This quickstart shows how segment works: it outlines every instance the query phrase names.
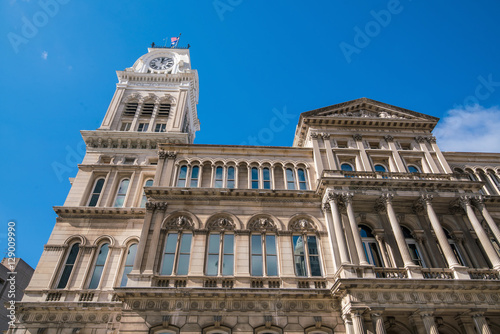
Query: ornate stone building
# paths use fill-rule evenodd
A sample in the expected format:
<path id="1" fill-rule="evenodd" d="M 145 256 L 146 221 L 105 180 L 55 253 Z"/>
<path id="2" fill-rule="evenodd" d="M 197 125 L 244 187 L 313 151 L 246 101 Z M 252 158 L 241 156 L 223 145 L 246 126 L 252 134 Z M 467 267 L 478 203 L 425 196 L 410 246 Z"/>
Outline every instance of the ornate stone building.
<path id="1" fill-rule="evenodd" d="M 64 206 L 54 208 L 59 217 L 19 309 L 15 334 L 204 333 L 280 334 L 393 333 L 500 333 L 500 229 L 500 154 L 441 153 L 432 132 L 438 118 L 364 98 L 301 113 L 292 147 L 229 146 L 192 144 L 200 124 L 197 117 L 198 73 L 192 69 L 188 49 L 151 48 L 129 68 L 117 72 L 119 83 L 100 128 L 94 131 L 81 131 L 88 149 Z"/>

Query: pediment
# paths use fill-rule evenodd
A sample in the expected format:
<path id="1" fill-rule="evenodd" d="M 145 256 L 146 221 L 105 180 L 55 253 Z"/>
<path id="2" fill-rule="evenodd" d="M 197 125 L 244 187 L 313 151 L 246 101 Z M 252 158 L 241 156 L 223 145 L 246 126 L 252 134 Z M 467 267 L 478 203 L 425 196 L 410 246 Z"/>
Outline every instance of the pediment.
<path id="1" fill-rule="evenodd" d="M 314 118 L 318 117 L 337 118 L 360 118 L 405 120 L 414 121 L 438 122 L 438 118 L 399 107 L 373 100 L 365 98 L 358 99 L 306 112 L 301 114 L 301 118 Z"/>

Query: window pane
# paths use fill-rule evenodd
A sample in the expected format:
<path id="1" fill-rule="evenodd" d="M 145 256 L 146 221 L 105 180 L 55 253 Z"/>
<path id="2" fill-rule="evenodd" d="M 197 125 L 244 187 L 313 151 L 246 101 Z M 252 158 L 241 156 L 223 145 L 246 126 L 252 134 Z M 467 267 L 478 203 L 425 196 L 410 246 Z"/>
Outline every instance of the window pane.
<path id="1" fill-rule="evenodd" d="M 223 262 L 222 275 L 228 276 L 226 275 L 233 275 L 234 260 L 234 256 L 232 255 L 224 255 L 223 260 Z"/>
<path id="2" fill-rule="evenodd" d="M 220 180 L 217 180 L 215 183 L 215 188 L 222 188 L 223 183 L 222 182 L 224 181 Z"/>
<path id="3" fill-rule="evenodd" d="M 165 253 L 175 253 L 176 249 L 177 239 L 177 233 L 169 233 L 167 237 L 167 239 L 165 247 Z"/>
<path id="4" fill-rule="evenodd" d="M 103 266 L 96 266 L 93 273 L 91 280 L 91 281 L 88 288 L 91 289 L 96 289 L 98 286 L 101 276 L 103 270 Z"/>
<path id="5" fill-rule="evenodd" d="M 165 254 L 164 257 L 162 265 L 161 275 L 171 275 L 172 273 L 175 255 L 173 254 Z"/>
<path id="6" fill-rule="evenodd" d="M 262 254 L 262 240 L 260 235 L 252 235 L 251 244 L 251 250 L 252 254 Z"/>
<path id="7" fill-rule="evenodd" d="M 263 171 L 263 179 L 266 180 L 270 180 L 270 172 L 269 168 L 264 168 Z"/>
<path id="8" fill-rule="evenodd" d="M 309 259 L 310 262 L 311 276 L 321 276 L 321 272 L 320 265 L 319 256 L 310 256 Z"/>
<path id="9" fill-rule="evenodd" d="M 286 169 L 287 188 L 289 190 L 295 190 L 295 186 L 294 179 L 293 170 L 289 168 Z"/>
<path id="10" fill-rule="evenodd" d="M 113 206 L 118 207 L 123 207 L 124 203 L 125 197 L 121 195 L 117 195 L 119 196 L 116 198 L 115 205 Z"/>
<path id="11" fill-rule="evenodd" d="M 186 275 L 188 274 L 189 266 L 190 254 L 181 254 L 179 257 L 178 267 L 177 272 L 178 275 Z"/>
<path id="12" fill-rule="evenodd" d="M 234 235 L 232 234 L 226 234 L 224 237 L 224 246 L 223 253 L 226 254 L 233 254 L 234 252 Z"/>
<path id="13" fill-rule="evenodd" d="M 258 169 L 254 167 L 254 168 L 251 169 L 252 175 L 252 180 L 258 180 Z"/>
<path id="14" fill-rule="evenodd" d="M 182 237 L 181 242 L 180 253 L 190 253 L 191 243 L 192 238 L 192 234 L 183 234 Z"/>
<path id="15" fill-rule="evenodd" d="M 408 166 L 408 169 L 410 173 L 419 173 L 420 171 L 414 166 Z"/>
<path id="16" fill-rule="evenodd" d="M 235 176 L 235 171 L 234 167 L 229 167 L 228 170 L 228 179 L 230 180 L 234 180 Z"/>
<path id="17" fill-rule="evenodd" d="M 251 275 L 254 276 L 263 276 L 263 270 L 262 272 L 263 266 L 262 259 L 262 255 L 252 255 L 251 260 L 251 264 L 252 266 L 251 271 Z"/>
<path id="18" fill-rule="evenodd" d="M 221 167 L 217 167 L 216 170 L 216 179 L 218 180 L 222 180 L 223 176 L 223 168 Z"/>
<path id="19" fill-rule="evenodd" d="M 70 253 L 67 260 L 66 264 L 74 264 L 76 260 L 76 258 L 78 254 L 80 244 L 78 243 L 77 243 L 73 245 L 70 251 Z"/>
<path id="20" fill-rule="evenodd" d="M 305 257 L 303 256 L 294 256 L 295 268 L 297 277 L 298 276 L 306 276 L 306 270 Z"/>
<path id="21" fill-rule="evenodd" d="M 299 182 L 304 182 L 306 181 L 305 177 L 305 173 L 303 169 L 298 169 L 298 178 Z"/>
<path id="22" fill-rule="evenodd" d="M 218 268 L 219 254 L 214 254 L 212 255 L 208 255 L 207 259 L 207 263 L 206 274 L 210 276 L 216 276 L 218 273 Z"/>
<path id="23" fill-rule="evenodd" d="M 153 185 L 153 181 L 154 180 L 150 179 L 146 181 L 145 187 L 151 187 Z"/>
<path id="24" fill-rule="evenodd" d="M 375 165 L 375 171 L 380 172 L 386 172 L 386 168 L 384 166 L 380 165 Z"/>
<path id="25" fill-rule="evenodd" d="M 128 281 L 128 279 L 127 275 L 132 271 L 133 267 L 134 266 L 128 266 L 124 268 L 124 270 L 122 278 L 120 285 L 120 287 L 125 287 Z"/>
<path id="26" fill-rule="evenodd" d="M 99 194 L 101 191 L 105 180 L 103 179 L 99 179 L 96 183 L 93 193 L 95 193 Z"/>
<path id="27" fill-rule="evenodd" d="M 62 289 L 66 287 L 68 281 L 73 267 L 73 265 L 66 265 L 64 268 L 60 281 L 57 287 L 58 289 Z"/>
<path id="28" fill-rule="evenodd" d="M 258 181 L 252 181 L 252 189 L 258 189 Z"/>
<path id="29" fill-rule="evenodd" d="M 179 179 L 178 182 L 177 187 L 185 187 L 186 181 L 185 179 Z"/>
<path id="30" fill-rule="evenodd" d="M 345 163 L 341 165 L 341 170 L 344 171 L 353 171 L 353 169 L 351 165 L 349 164 L 345 164 Z"/>
<path id="31" fill-rule="evenodd" d="M 233 189 L 234 187 L 235 189 L 235 181 L 229 180 L 227 182 L 227 188 Z"/>
<path id="32" fill-rule="evenodd" d="M 98 201 L 99 197 L 100 194 L 93 194 L 91 197 L 89 204 L 89 206 L 94 207 L 96 206 Z"/>
<path id="33" fill-rule="evenodd" d="M 268 256 L 266 257 L 267 269 L 267 275 L 270 276 L 277 276 L 278 274 L 277 260 L 277 256 L 275 255 Z"/>
<path id="34" fill-rule="evenodd" d="M 315 236 L 308 236 L 307 239 L 308 243 L 308 247 L 309 255 L 319 255 L 317 245 L 316 238 Z"/>
<path id="35" fill-rule="evenodd" d="M 133 266 L 135 259 L 137 248 L 137 244 L 134 244 L 129 247 L 128 253 L 125 264 L 127 266 Z"/>
<path id="36" fill-rule="evenodd" d="M 294 236 L 292 237 L 293 243 L 294 255 L 304 255 L 305 251 L 304 250 L 304 246 L 302 236 Z"/>
<path id="37" fill-rule="evenodd" d="M 208 253 L 213 254 L 219 254 L 220 235 L 218 234 L 210 234 L 209 238 L 209 242 Z"/>
<path id="38" fill-rule="evenodd" d="M 118 194 L 126 194 L 129 184 L 129 181 L 130 180 L 126 179 L 122 181 L 119 188 Z"/>
<path id="39" fill-rule="evenodd" d="M 373 242 L 370 242 L 369 245 L 373 259 L 374 259 L 374 265 L 377 267 L 383 267 L 383 263 L 381 258 L 380 258 L 377 244 Z"/>
<path id="40" fill-rule="evenodd" d="M 277 254 L 276 251 L 275 236 L 273 235 L 266 235 L 266 254 L 269 255 L 275 255 Z"/>
<path id="41" fill-rule="evenodd" d="M 105 244 L 101 246 L 98 257 L 96 263 L 96 265 L 104 265 L 104 264 L 106 260 L 109 248 L 109 244 Z"/>
<path id="42" fill-rule="evenodd" d="M 264 189 L 271 189 L 271 185 L 270 181 L 264 181 L 263 183 Z"/>

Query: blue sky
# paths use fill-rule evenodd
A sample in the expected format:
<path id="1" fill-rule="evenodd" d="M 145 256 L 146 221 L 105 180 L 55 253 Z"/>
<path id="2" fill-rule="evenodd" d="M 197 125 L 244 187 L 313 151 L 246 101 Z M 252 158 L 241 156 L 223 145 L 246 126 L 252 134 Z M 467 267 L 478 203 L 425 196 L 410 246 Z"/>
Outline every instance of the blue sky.
<path id="1" fill-rule="evenodd" d="M 437 132 L 438 142 L 444 150 L 473 150 L 477 143 L 482 151 L 500 152 L 500 110 L 500 56 L 498 15 L 500 7 L 499 1 L 455 1 L 383 0 L 349 1 L 321 0 L 309 1 L 215 0 L 149 1 L 3 0 L 0 5 L 2 79 L 0 85 L 2 96 L 1 148 L 4 157 L 0 172 L 3 176 L 0 206 L 0 247 L 5 252 L 7 222 L 15 219 L 17 230 L 17 254 L 32 266 L 36 265 L 55 223 L 56 216 L 51 207 L 63 204 L 70 187 L 68 177 L 75 176 L 84 151 L 79 131 L 98 129 L 114 92 L 117 79 L 115 71 L 130 67 L 152 42 L 162 45 L 164 39 L 182 33 L 180 46 L 191 45 L 192 66 L 200 72 L 200 102 L 197 109 L 202 126 L 195 143 L 230 144 L 291 145 L 299 113 L 361 97 L 366 97 L 442 118 Z M 269 133 L 271 121 L 280 114 L 286 126 Z"/>

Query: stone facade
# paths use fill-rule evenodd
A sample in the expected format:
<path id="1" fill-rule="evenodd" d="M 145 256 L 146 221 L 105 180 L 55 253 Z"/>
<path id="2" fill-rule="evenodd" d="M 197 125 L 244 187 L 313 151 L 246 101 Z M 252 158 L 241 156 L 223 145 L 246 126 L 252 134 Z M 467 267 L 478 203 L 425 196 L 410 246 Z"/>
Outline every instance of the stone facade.
<path id="1" fill-rule="evenodd" d="M 99 130 L 82 132 L 88 150 L 63 207 L 55 207 L 58 218 L 19 310 L 18 324 L 12 333 L 50 334 L 169 333 L 456 333 L 500 333 L 500 229 L 500 154 L 442 153 L 432 135 L 437 118 L 365 98 L 301 113 L 292 147 L 225 146 L 192 144 L 200 123 L 197 118 L 198 76 L 191 67 L 188 49 L 152 48 L 130 68 L 118 72 L 119 84 Z"/>

